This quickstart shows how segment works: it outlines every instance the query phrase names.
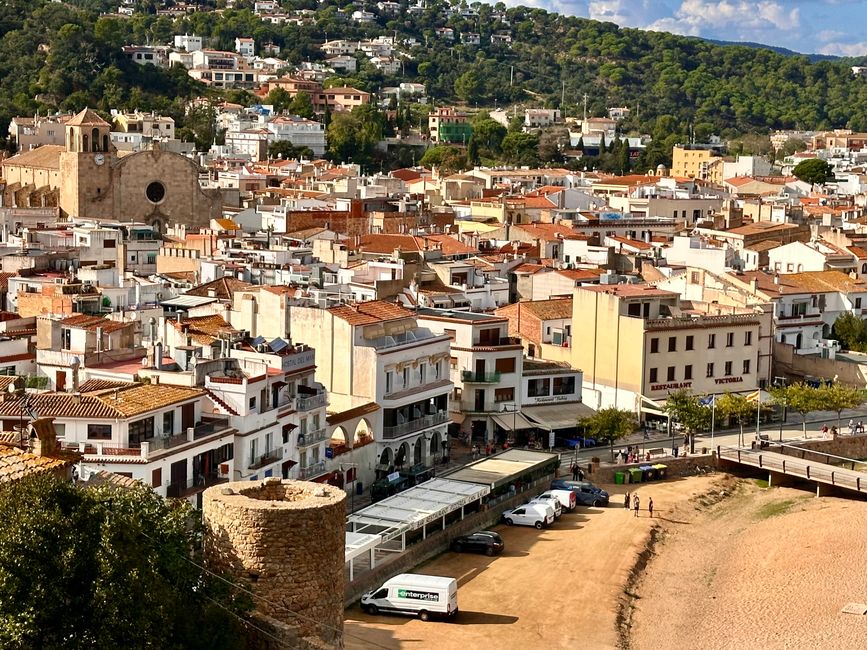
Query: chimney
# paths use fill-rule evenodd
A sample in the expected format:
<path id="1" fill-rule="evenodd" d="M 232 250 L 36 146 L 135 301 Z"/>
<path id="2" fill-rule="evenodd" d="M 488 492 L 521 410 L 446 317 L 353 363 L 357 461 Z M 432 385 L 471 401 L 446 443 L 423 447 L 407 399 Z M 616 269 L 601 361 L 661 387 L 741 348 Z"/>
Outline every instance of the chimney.
<path id="1" fill-rule="evenodd" d="M 55 455 L 58 450 L 56 431 L 54 424 L 54 418 L 37 418 L 29 424 L 31 453 L 37 456 L 44 457 L 50 457 Z"/>
<path id="2" fill-rule="evenodd" d="M 753 278 L 750 282 L 751 288 L 752 293 L 757 293 L 758 289 L 758 282 L 757 278 Z"/>

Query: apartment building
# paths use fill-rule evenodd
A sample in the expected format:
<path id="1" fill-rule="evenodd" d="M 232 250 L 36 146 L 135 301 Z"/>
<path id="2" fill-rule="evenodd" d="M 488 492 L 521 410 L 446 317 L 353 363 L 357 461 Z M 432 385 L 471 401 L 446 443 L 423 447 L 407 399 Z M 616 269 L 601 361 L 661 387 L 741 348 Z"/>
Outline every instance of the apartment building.
<path id="1" fill-rule="evenodd" d="M 145 138 L 153 138 L 165 140 L 175 139 L 175 123 L 173 118 L 139 111 L 132 112 L 119 112 L 113 116 L 114 120 L 115 131 L 125 133 L 139 133 Z"/>
<path id="2" fill-rule="evenodd" d="M 333 411 L 337 413 L 379 405 L 379 409 L 365 416 L 375 444 L 367 446 L 370 466 L 378 479 L 398 469 L 427 466 L 438 458 L 447 435 L 449 400 L 453 387 L 449 372 L 450 338 L 419 325 L 416 313 L 395 304 L 382 301 L 370 301 L 351 305 L 343 305 L 325 308 L 316 306 L 292 306 L 289 317 L 293 331 L 302 331 L 317 351 L 316 379 L 328 390 Z M 360 480 L 365 484 L 373 478 L 363 459 L 356 458 Z"/>
<path id="3" fill-rule="evenodd" d="M 638 411 L 644 419 L 648 413 L 659 415 L 660 405 L 670 390 L 687 389 L 700 394 L 752 391 L 764 386 L 770 378 L 773 334 L 772 315 L 760 307 L 744 308 L 730 307 L 724 308 L 695 301 L 682 302 L 679 294 L 647 285 L 625 284 L 577 288 L 573 297 L 573 322 L 581 322 L 581 343 L 572 346 L 572 366 L 585 371 L 583 390 L 586 403 L 603 407 L 613 406 Z"/>
<path id="4" fill-rule="evenodd" d="M 428 128 L 431 141 L 437 143 L 448 143 L 467 144 L 472 134 L 472 127 L 469 121 L 469 115 L 450 107 L 441 107 L 430 113 L 428 117 Z"/>
<path id="5" fill-rule="evenodd" d="M 64 125 L 73 115 L 40 116 L 38 114 L 32 117 L 15 116 L 10 122 L 8 129 L 9 136 L 14 143 L 18 152 L 25 152 L 44 145 L 65 145 L 65 132 Z"/>
<path id="6" fill-rule="evenodd" d="M 719 184 L 723 183 L 724 161 L 716 148 L 696 145 L 676 145 L 672 151 L 672 163 L 671 176 L 693 178 Z"/>

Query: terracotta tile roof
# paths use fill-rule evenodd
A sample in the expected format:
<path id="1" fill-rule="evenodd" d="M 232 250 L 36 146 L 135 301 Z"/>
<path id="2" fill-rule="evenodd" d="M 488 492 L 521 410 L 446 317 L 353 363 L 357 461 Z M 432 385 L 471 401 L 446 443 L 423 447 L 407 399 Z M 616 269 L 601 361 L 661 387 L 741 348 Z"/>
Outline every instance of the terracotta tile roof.
<path id="1" fill-rule="evenodd" d="M 327 310 L 335 317 L 345 321 L 351 325 L 365 325 L 414 317 L 414 312 L 394 303 L 379 300 L 359 303 L 354 305 L 343 305 L 332 307 Z"/>
<path id="2" fill-rule="evenodd" d="M 69 393 L 48 392 L 31 394 L 30 401 L 31 408 L 42 417 L 100 419 L 128 418 L 144 414 L 169 405 L 191 400 L 204 395 L 203 390 L 167 385 L 145 384 L 129 384 L 127 388 L 115 388 L 92 393 L 76 395 Z M 20 399 L 7 399 L 0 402 L 0 417 L 17 417 L 21 416 Z"/>
<path id="3" fill-rule="evenodd" d="M 205 316 L 187 318 L 180 321 L 170 321 L 176 331 L 181 332 L 186 328 L 187 332 L 193 340 L 204 345 L 209 345 L 218 339 L 220 333 L 223 332 L 229 333 L 237 331 L 223 317 L 214 314 Z"/>
<path id="4" fill-rule="evenodd" d="M 421 252 L 424 247 L 424 240 L 420 237 L 416 237 L 411 235 L 389 234 L 375 234 L 363 236 L 358 247 L 362 252 L 375 253 L 392 254 L 394 250 L 399 249 L 403 251 L 412 251 Z"/>
<path id="5" fill-rule="evenodd" d="M 757 222 L 730 229 L 728 233 L 740 234 L 745 236 L 767 232 L 796 229 L 800 226 L 794 224 L 769 222 L 764 221 Z"/>
<path id="6" fill-rule="evenodd" d="M 88 485 L 99 486 L 107 486 L 122 489 L 134 489 L 142 487 L 143 483 L 139 480 L 126 476 L 104 470 L 91 475 L 87 482 Z"/>
<path id="7" fill-rule="evenodd" d="M 572 298 L 565 298 L 561 299 L 557 299 L 534 301 L 523 301 L 518 303 L 520 311 L 526 311 L 535 316 L 541 320 L 552 320 L 572 318 Z"/>
<path id="8" fill-rule="evenodd" d="M 231 219 L 225 218 L 221 218 L 219 219 L 215 219 L 215 221 L 219 227 L 225 230 L 239 230 L 240 226 Z"/>
<path id="9" fill-rule="evenodd" d="M 14 273 L 0 273 L 0 292 L 4 292 L 8 291 L 8 281 L 10 277 L 14 277 L 18 274 Z"/>
<path id="10" fill-rule="evenodd" d="M 439 245 L 443 255 L 447 256 L 458 255 L 465 255 L 478 253 L 478 249 L 466 245 L 459 240 L 448 235 L 427 235 L 422 239 Z M 434 248 L 432 244 L 428 247 Z"/>
<path id="11" fill-rule="evenodd" d="M 780 275 L 806 291 L 818 292 L 831 292 L 838 291 L 847 293 L 852 292 L 867 292 L 867 281 L 851 278 L 848 274 L 838 271 L 817 271 Z"/>
<path id="12" fill-rule="evenodd" d="M 52 473 L 76 463 L 77 456 L 54 457 L 40 456 L 26 452 L 15 447 L 0 446 L 0 483 L 17 481 L 29 476 L 39 474 Z"/>
<path id="13" fill-rule="evenodd" d="M 113 332 L 132 325 L 132 323 L 112 320 L 100 316 L 81 314 L 76 314 L 59 321 L 62 326 L 95 332 L 100 327 L 104 333 Z"/>
<path id="14" fill-rule="evenodd" d="M 678 293 L 659 289 L 654 286 L 646 284 L 620 284 L 616 285 L 599 285 L 584 287 L 580 288 L 583 290 L 616 295 L 623 298 L 644 297 L 669 297 L 678 296 Z"/>
<path id="15" fill-rule="evenodd" d="M 867 249 L 857 246 L 853 245 L 848 247 L 848 251 L 856 257 L 857 259 L 862 260 L 867 259 Z"/>
<path id="16" fill-rule="evenodd" d="M 525 233 L 534 239 L 538 238 L 545 241 L 552 241 L 560 239 L 588 239 L 588 237 L 577 233 L 571 228 L 560 224 L 544 223 L 539 223 L 525 224 L 512 226 L 512 228 Z"/>
<path id="17" fill-rule="evenodd" d="M 68 126 L 101 126 L 108 127 L 110 125 L 94 111 L 88 108 L 85 108 L 65 123 Z"/>
<path id="18" fill-rule="evenodd" d="M 598 281 L 599 277 L 602 273 L 602 269 L 560 269 L 555 272 L 574 281 Z"/>
<path id="19" fill-rule="evenodd" d="M 9 386 L 16 380 L 16 376 L 9 376 L 3 375 L 5 376 L 0 376 L 0 392 L 5 393 L 8 391 Z"/>
<path id="20" fill-rule="evenodd" d="M 244 290 L 253 286 L 248 283 L 233 277 L 222 277 L 207 283 L 199 285 L 188 290 L 184 295 L 190 295 L 204 297 L 209 297 L 209 291 L 214 290 L 216 299 L 232 301 L 234 292 Z"/>
<path id="21" fill-rule="evenodd" d="M 535 274 L 544 271 L 549 271 L 553 270 L 552 267 L 547 266 L 539 264 L 528 263 L 524 263 L 512 269 L 512 273 L 518 273 Z"/>
<path id="22" fill-rule="evenodd" d="M 79 392 L 84 393 L 97 392 L 109 389 L 120 388 L 126 387 L 132 385 L 132 382 L 120 381 L 105 379 L 89 379 L 79 385 Z"/>
<path id="23" fill-rule="evenodd" d="M 328 425 L 336 425 L 354 418 L 373 413 L 379 410 L 380 406 L 374 402 L 371 402 L 348 410 L 329 414 L 325 417 Z"/>
<path id="24" fill-rule="evenodd" d="M 652 249 L 652 245 L 649 243 L 640 240 L 636 240 L 624 237 L 616 236 L 609 236 L 608 238 L 626 246 L 629 246 L 639 250 L 648 250 Z"/>
<path id="25" fill-rule="evenodd" d="M 743 247 L 746 249 L 757 252 L 761 252 L 774 249 L 781 246 L 783 244 L 778 240 L 766 240 Z"/>
<path id="26" fill-rule="evenodd" d="M 431 174 L 430 170 L 423 168 L 419 170 L 408 168 L 393 170 L 390 175 L 394 178 L 397 178 L 406 182 L 419 179 L 423 176 L 430 176 Z"/>
<path id="27" fill-rule="evenodd" d="M 59 170 L 60 166 L 60 154 L 65 150 L 65 146 L 55 145 L 44 145 L 28 151 L 23 152 L 6 160 L 1 163 L 5 166 L 11 166 L 15 165 L 19 166 L 43 168 L 54 170 Z"/>

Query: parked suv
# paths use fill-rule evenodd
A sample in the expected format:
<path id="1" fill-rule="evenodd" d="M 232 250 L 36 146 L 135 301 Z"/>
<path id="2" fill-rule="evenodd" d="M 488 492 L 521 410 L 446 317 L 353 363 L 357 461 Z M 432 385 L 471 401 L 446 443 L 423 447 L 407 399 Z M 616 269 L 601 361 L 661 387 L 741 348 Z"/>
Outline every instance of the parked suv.
<path id="1" fill-rule="evenodd" d="M 483 553 L 489 556 L 501 553 L 504 549 L 504 543 L 501 537 L 498 533 L 491 531 L 479 531 L 471 534 L 458 537 L 452 541 L 451 548 L 456 552 L 474 552 Z"/>
<path id="2" fill-rule="evenodd" d="M 572 490 L 575 494 L 577 504 L 596 507 L 609 505 L 609 494 L 600 488 L 587 481 L 574 481 L 562 479 L 556 479 L 551 482 L 551 489 L 565 489 Z"/>

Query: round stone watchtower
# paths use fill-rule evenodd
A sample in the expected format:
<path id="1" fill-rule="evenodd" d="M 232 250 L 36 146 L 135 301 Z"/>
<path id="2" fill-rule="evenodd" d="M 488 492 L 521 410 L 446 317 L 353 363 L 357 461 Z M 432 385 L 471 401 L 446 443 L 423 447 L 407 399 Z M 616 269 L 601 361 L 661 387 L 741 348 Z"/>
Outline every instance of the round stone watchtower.
<path id="1" fill-rule="evenodd" d="M 252 590 L 257 616 L 293 627 L 299 638 L 316 638 L 333 647 L 342 647 L 344 599 L 345 492 L 330 485 L 274 478 L 253 482 L 236 482 L 210 487 L 203 494 L 204 544 L 205 562 L 210 569 Z"/>

